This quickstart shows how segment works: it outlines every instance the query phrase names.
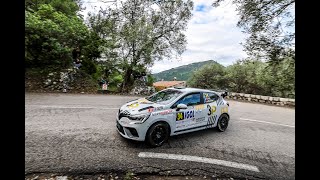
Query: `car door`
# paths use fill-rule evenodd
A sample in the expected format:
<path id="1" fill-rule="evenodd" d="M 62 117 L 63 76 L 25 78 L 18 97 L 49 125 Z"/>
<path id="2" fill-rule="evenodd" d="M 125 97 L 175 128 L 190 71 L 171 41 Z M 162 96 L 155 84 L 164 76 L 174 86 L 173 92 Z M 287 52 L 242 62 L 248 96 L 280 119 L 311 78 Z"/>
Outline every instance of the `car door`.
<path id="1" fill-rule="evenodd" d="M 173 132 L 177 133 L 185 131 L 193 128 L 197 126 L 196 120 L 201 120 L 202 117 L 204 122 L 204 114 L 203 112 L 204 108 L 199 108 L 199 106 L 203 105 L 203 99 L 201 98 L 201 94 L 200 92 L 198 93 L 191 93 L 184 96 L 179 99 L 172 107 L 173 110 L 175 115 L 174 117 L 175 127 L 175 131 Z M 183 104 L 187 105 L 187 109 L 178 109 L 175 107 L 179 104 Z"/>
<path id="2" fill-rule="evenodd" d="M 219 99 L 219 95 L 215 94 L 217 93 L 209 92 L 203 92 L 202 94 L 205 107 L 204 115 L 206 120 L 205 119 L 205 124 L 207 128 L 214 127 L 216 126 L 219 115 L 219 113 L 217 105 L 217 100 Z"/>

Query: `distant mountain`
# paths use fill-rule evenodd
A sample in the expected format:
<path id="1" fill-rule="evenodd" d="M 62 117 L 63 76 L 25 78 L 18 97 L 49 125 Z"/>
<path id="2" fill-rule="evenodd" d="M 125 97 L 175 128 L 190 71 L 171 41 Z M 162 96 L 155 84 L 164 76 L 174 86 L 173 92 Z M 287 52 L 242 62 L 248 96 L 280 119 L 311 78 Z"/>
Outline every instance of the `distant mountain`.
<path id="1" fill-rule="evenodd" d="M 177 79 L 177 81 L 186 81 L 191 77 L 192 73 L 202 67 L 202 66 L 212 64 L 217 62 L 213 60 L 209 60 L 207 61 L 197 62 L 181 66 L 167 70 L 154 74 L 153 75 L 154 79 L 155 77 L 155 81 L 161 81 L 162 78 L 165 81 L 171 81 L 175 76 Z"/>

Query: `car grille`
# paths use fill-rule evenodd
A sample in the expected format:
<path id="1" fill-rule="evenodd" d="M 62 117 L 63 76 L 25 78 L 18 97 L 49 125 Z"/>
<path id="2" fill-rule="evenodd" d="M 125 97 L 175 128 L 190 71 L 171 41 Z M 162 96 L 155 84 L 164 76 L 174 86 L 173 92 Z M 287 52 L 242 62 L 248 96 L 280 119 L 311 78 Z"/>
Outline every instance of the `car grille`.
<path id="1" fill-rule="evenodd" d="M 120 111 L 118 115 L 118 117 L 119 121 L 122 117 L 127 117 L 131 114 L 126 110 L 122 111 L 118 110 Z"/>
<path id="2" fill-rule="evenodd" d="M 137 130 L 135 128 L 127 127 L 126 127 L 134 137 L 139 137 Z"/>

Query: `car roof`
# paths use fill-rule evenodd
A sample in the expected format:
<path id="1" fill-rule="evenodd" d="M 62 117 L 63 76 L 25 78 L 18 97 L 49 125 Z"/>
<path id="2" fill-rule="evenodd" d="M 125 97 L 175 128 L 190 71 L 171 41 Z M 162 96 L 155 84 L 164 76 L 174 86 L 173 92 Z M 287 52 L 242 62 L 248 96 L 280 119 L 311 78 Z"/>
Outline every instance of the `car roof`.
<path id="1" fill-rule="evenodd" d="M 212 92 L 217 94 L 221 94 L 219 93 L 218 92 L 206 89 L 194 88 L 188 88 L 180 87 L 182 88 L 177 87 L 175 88 L 167 88 L 170 89 L 179 90 L 183 92 L 183 93 L 196 92 Z"/>

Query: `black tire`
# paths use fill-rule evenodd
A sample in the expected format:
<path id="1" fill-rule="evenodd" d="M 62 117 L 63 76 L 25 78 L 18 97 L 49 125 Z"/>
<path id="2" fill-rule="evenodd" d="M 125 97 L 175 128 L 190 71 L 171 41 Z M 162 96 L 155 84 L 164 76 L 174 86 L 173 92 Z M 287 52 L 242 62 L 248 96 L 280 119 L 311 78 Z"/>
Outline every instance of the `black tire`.
<path id="1" fill-rule="evenodd" d="M 223 132 L 227 129 L 229 120 L 229 116 L 226 114 L 222 114 L 219 118 L 218 122 L 217 127 L 219 131 Z"/>
<path id="2" fill-rule="evenodd" d="M 163 122 L 159 122 L 154 124 L 148 129 L 146 136 L 146 141 L 150 146 L 154 147 L 158 147 L 162 145 L 163 143 L 167 141 L 170 135 L 169 127 L 168 124 L 167 124 Z"/>

